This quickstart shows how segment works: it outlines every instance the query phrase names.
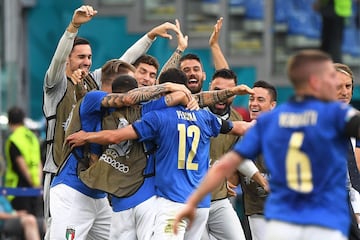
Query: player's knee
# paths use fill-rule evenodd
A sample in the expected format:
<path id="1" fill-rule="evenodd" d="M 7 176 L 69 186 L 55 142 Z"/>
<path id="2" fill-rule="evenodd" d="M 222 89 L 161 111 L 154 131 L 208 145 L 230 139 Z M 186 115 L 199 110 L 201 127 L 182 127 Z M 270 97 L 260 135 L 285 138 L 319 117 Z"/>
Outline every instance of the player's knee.
<path id="1" fill-rule="evenodd" d="M 21 222 L 23 226 L 24 226 L 35 227 L 33 228 L 37 227 L 37 221 L 35 216 L 31 215 L 26 215 L 21 217 Z"/>

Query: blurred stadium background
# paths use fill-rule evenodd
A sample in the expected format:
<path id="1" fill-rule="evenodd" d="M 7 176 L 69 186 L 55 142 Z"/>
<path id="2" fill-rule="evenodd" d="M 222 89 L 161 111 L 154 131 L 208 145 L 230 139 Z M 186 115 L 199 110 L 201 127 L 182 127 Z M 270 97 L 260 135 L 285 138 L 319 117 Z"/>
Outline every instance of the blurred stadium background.
<path id="1" fill-rule="evenodd" d="M 93 52 L 93 69 L 101 66 L 106 60 L 118 57 L 148 30 L 165 21 L 174 22 L 175 17 L 179 19 L 184 33 L 189 35 L 189 48 L 185 51 L 196 53 L 201 57 L 208 78 L 204 85 L 205 90 L 214 70 L 208 45 L 208 41 L 214 24 L 220 16 L 224 17 L 224 24 L 220 39 L 220 43 L 232 69 L 238 74 L 239 82 L 251 85 L 254 81 L 262 79 L 272 82 L 277 87 L 279 94 L 279 103 L 285 101 L 292 93 L 291 87 L 286 79 L 284 67 L 288 56 L 297 50 L 305 48 L 318 48 L 320 43 L 321 18 L 312 8 L 313 0 L 115 0 L 0 0 L 0 116 L 0 127 L 6 129 L 6 110 L 15 104 L 23 107 L 35 128 L 43 129 L 42 110 L 42 90 L 43 78 L 59 39 L 70 21 L 74 10 L 85 3 L 91 5 L 100 12 L 92 21 L 80 28 L 79 35 L 91 40 Z M 359 108 L 360 96 L 359 86 L 360 66 L 360 30 L 356 26 L 355 17 L 348 18 L 343 45 L 343 62 L 351 67 L 355 74 L 355 88 L 353 105 Z M 158 39 L 150 49 L 148 53 L 157 57 L 160 64 L 164 64 L 176 46 L 176 38 L 171 41 Z M 247 107 L 247 97 L 237 97 L 234 104 L 239 107 Z M 354 13 L 358 10 L 355 4 Z"/>

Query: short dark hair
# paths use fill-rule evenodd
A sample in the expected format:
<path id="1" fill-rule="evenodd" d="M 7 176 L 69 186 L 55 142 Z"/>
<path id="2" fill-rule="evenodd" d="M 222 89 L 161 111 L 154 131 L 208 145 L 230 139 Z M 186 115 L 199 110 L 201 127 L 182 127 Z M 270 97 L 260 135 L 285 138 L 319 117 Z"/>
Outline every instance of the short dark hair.
<path id="1" fill-rule="evenodd" d="M 137 58 L 133 64 L 134 67 L 135 65 L 136 69 L 139 65 L 141 63 L 147 64 L 155 67 L 157 71 L 159 69 L 159 65 L 158 60 L 154 57 L 150 55 L 145 54 L 145 55 L 140 56 L 138 59 Z"/>
<path id="2" fill-rule="evenodd" d="M 169 82 L 176 83 L 185 85 L 187 82 L 187 78 L 184 72 L 176 68 L 170 68 L 160 74 L 160 75 L 158 80 L 160 85 L 162 83 Z"/>
<path id="3" fill-rule="evenodd" d="M 201 64 L 202 64 L 199 56 L 195 54 L 189 53 L 185 55 L 184 55 L 180 58 L 179 63 L 180 65 L 183 61 L 188 60 L 195 60 L 199 62 Z"/>
<path id="4" fill-rule="evenodd" d="M 80 37 L 76 36 L 74 40 L 73 46 L 72 48 L 73 50 L 75 46 L 80 45 L 91 45 L 89 41 L 87 39 Z"/>
<path id="5" fill-rule="evenodd" d="M 271 84 L 269 82 L 262 80 L 258 80 L 260 81 L 256 81 L 253 85 L 253 88 L 258 87 L 262 88 L 267 89 L 272 99 L 270 100 L 275 101 L 277 101 L 277 91 L 275 87 Z"/>
<path id="6" fill-rule="evenodd" d="M 112 85 L 112 92 L 115 93 L 125 93 L 129 91 L 138 87 L 138 83 L 137 83 L 136 79 L 129 75 L 124 75 L 126 74 L 118 76 L 113 82 Z"/>
<path id="7" fill-rule="evenodd" d="M 14 106 L 15 107 L 11 107 L 8 111 L 8 124 L 24 124 L 25 114 L 25 113 L 20 107 Z"/>
<path id="8" fill-rule="evenodd" d="M 229 69 L 224 68 L 222 69 L 216 70 L 212 77 L 212 80 L 214 80 L 214 79 L 219 77 L 230 80 L 234 80 L 235 85 L 237 85 L 237 76 L 235 72 Z"/>

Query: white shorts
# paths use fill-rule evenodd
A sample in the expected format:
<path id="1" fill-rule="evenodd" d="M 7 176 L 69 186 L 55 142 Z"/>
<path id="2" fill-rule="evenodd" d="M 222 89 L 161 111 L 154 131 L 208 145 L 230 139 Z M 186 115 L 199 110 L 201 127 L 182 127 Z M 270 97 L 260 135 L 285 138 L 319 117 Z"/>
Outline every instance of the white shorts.
<path id="1" fill-rule="evenodd" d="M 174 202 L 164 198 L 160 197 L 156 197 L 156 202 L 155 209 L 157 210 L 155 218 L 154 234 L 152 239 L 156 240 L 160 239 L 163 240 L 171 239 L 172 240 L 183 240 L 181 239 L 191 240 L 189 239 L 199 240 L 204 232 L 209 212 L 209 208 L 197 208 L 196 216 L 191 228 L 187 229 L 186 228 L 188 224 L 184 219 L 179 225 L 178 234 L 176 235 L 173 234 L 173 223 L 176 213 L 186 205 L 181 203 Z"/>
<path id="2" fill-rule="evenodd" d="M 212 236 L 215 239 L 238 240 L 245 240 L 245 235 L 243 231 L 242 226 L 238 217 L 238 216 L 230 202 L 228 198 L 212 201 L 210 207 L 209 215 L 206 226 L 205 231 L 201 239 L 204 240 L 210 239 Z"/>
<path id="3" fill-rule="evenodd" d="M 267 227 L 266 229 L 265 240 L 305 240 L 303 239 L 310 240 L 346 240 L 347 238 L 338 230 L 331 229 L 317 226 L 313 225 L 298 225 L 280 221 L 270 220 L 272 221 L 268 221 Z"/>
<path id="4" fill-rule="evenodd" d="M 54 173 L 45 173 L 44 177 L 43 190 L 44 211 L 44 217 L 46 228 L 46 232 L 44 238 L 44 240 L 49 240 L 51 239 L 50 236 L 51 220 L 50 213 L 50 196 L 49 198 L 50 192 L 50 186 L 53 174 Z"/>
<path id="5" fill-rule="evenodd" d="M 267 223 L 265 218 L 264 215 L 258 214 L 254 214 L 249 216 L 248 215 L 249 224 L 251 232 L 252 238 L 252 240 L 263 240 L 266 233 L 266 229 Z"/>
<path id="6" fill-rule="evenodd" d="M 112 211 L 107 198 L 95 199 L 87 196 L 64 184 L 60 184 L 50 189 L 50 211 L 52 219 L 51 225 L 50 234 L 52 240 L 64 240 L 66 235 L 67 228 L 72 227 L 75 231 L 75 239 L 78 240 L 105 240 L 109 239 L 111 219 Z"/>
<path id="7" fill-rule="evenodd" d="M 360 196 L 359 192 L 352 187 L 351 186 L 349 193 L 350 200 L 353 210 L 355 214 L 359 214 L 360 212 Z"/>
<path id="8" fill-rule="evenodd" d="M 155 217 L 155 210 L 154 206 L 155 202 L 155 195 L 133 208 L 122 211 L 117 212 L 113 212 L 111 225 L 110 236 L 110 240 L 120 240 L 124 239 L 129 240 L 149 240 L 153 234 L 153 230 Z"/>

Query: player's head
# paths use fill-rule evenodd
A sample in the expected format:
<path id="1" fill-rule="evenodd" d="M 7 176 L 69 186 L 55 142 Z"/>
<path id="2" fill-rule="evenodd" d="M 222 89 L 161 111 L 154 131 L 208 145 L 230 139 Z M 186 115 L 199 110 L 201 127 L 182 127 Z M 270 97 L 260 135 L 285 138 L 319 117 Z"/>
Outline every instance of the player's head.
<path id="1" fill-rule="evenodd" d="M 209 90 L 221 90 L 231 88 L 236 86 L 237 84 L 237 78 L 236 73 L 229 69 L 218 69 L 213 75 L 210 84 Z M 234 99 L 234 97 L 230 97 L 226 101 L 215 104 L 211 106 L 209 106 L 212 112 L 218 115 L 223 115 L 229 112 L 230 107 Z"/>
<path id="2" fill-rule="evenodd" d="M 200 92 L 202 88 L 203 82 L 206 78 L 206 75 L 203 69 L 200 59 L 197 55 L 193 54 L 187 54 L 183 56 L 182 56 L 179 61 L 179 66 L 180 70 L 184 72 L 186 74 L 187 78 L 188 79 L 187 86 L 192 93 L 198 93 Z"/>
<path id="3" fill-rule="evenodd" d="M 9 109 L 7 115 L 8 113 L 8 124 L 11 125 L 22 125 L 24 124 L 25 114 L 23 110 L 19 107 L 15 106 Z"/>
<path id="4" fill-rule="evenodd" d="M 275 87 L 269 83 L 265 81 L 261 80 L 255 82 L 253 86 L 254 94 L 249 96 L 248 109 L 249 109 L 250 117 L 251 120 L 257 119 L 258 116 L 263 112 L 269 111 L 275 108 L 277 100 L 277 92 Z"/>
<path id="5" fill-rule="evenodd" d="M 180 70 L 176 68 L 170 68 L 165 71 L 161 73 L 158 80 L 160 85 L 161 84 L 164 83 L 169 82 L 186 85 L 187 81 L 187 77 L 186 77 L 185 73 Z"/>
<path id="6" fill-rule="evenodd" d="M 295 89 L 296 94 L 301 96 L 310 95 L 322 100 L 328 101 L 329 100 L 336 100 L 337 92 L 338 81 L 336 77 L 336 71 L 331 58 L 328 54 L 318 50 L 302 50 L 297 53 L 290 58 L 287 65 L 287 71 L 288 77 Z"/>
<path id="7" fill-rule="evenodd" d="M 87 39 L 79 37 L 76 37 L 74 41 L 72 49 L 67 59 L 66 71 L 66 75 L 70 77 L 73 72 L 78 69 L 82 69 L 86 74 L 89 72 L 92 62 L 92 50 L 90 44 L 90 43 Z"/>
<path id="8" fill-rule="evenodd" d="M 146 86 L 150 86 L 154 85 L 156 80 L 157 74 L 159 68 L 159 64 L 157 60 L 157 59 L 152 56 L 148 55 L 142 55 L 135 61 L 133 65 L 134 65 L 136 69 L 135 73 L 135 77 L 138 82 L 139 87 Z"/>
<path id="9" fill-rule="evenodd" d="M 138 87 L 138 84 L 135 78 L 129 75 L 121 75 L 114 79 L 114 80 L 112 83 L 112 92 L 115 93 L 125 93 L 129 91 Z"/>
<path id="10" fill-rule="evenodd" d="M 354 86 L 354 76 L 352 71 L 351 70 L 347 65 L 339 63 L 334 63 L 334 64 L 336 71 L 336 75 L 340 82 L 339 83 L 337 90 L 337 99 L 345 103 L 349 104 L 352 98 Z"/>
<path id="11" fill-rule="evenodd" d="M 135 67 L 130 64 L 118 59 L 114 59 L 107 61 L 103 66 L 101 70 L 102 72 L 101 78 L 102 88 L 103 91 L 112 92 L 110 91 L 112 83 L 118 76 L 126 74 L 127 75 L 134 76 L 135 68 Z"/>

